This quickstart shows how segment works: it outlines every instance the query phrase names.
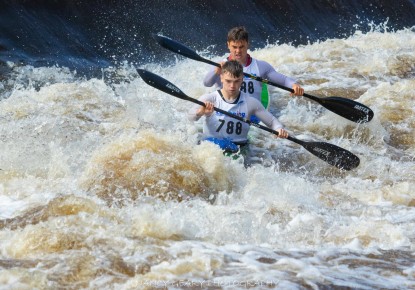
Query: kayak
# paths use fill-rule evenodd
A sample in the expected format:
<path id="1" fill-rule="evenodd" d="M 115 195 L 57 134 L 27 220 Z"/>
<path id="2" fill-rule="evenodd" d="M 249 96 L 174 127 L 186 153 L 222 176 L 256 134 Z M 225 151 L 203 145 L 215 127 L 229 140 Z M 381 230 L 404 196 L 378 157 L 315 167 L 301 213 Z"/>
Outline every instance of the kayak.
<path id="1" fill-rule="evenodd" d="M 227 139 L 223 139 L 212 137 L 208 137 L 202 140 L 203 141 L 208 141 L 213 143 L 219 146 L 224 152 L 231 153 L 237 153 L 239 150 L 239 146 L 232 142 L 231 140 Z"/>
<path id="2" fill-rule="evenodd" d="M 244 157 L 247 153 L 249 147 L 247 143 L 245 144 L 240 145 L 236 144 L 230 140 L 228 139 L 223 139 L 212 137 L 208 137 L 200 141 L 207 141 L 213 143 L 217 145 L 223 150 L 223 154 L 226 156 L 231 158 L 235 160 L 239 158 L 242 154 Z"/>

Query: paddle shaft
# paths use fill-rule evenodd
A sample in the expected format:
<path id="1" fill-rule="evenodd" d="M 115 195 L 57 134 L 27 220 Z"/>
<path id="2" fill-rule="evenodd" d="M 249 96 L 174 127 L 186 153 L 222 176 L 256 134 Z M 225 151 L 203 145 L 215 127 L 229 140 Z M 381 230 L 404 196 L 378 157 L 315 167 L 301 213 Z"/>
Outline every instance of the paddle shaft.
<path id="1" fill-rule="evenodd" d="M 324 142 L 310 142 L 299 140 L 288 135 L 287 139 L 296 143 L 302 146 L 311 153 L 330 164 L 341 169 L 350 170 L 357 167 L 360 162 L 359 158 L 350 152 L 342 148 L 332 144 Z M 190 101 L 201 106 L 206 106 L 205 103 L 199 100 L 189 97 L 174 85 L 161 77 L 150 72 L 138 68 L 138 72 L 144 81 L 148 84 L 164 92 L 184 100 Z M 249 120 L 233 114 L 227 111 L 214 107 L 214 110 L 220 113 L 254 126 L 278 136 L 278 132 L 274 130 L 256 123 L 252 122 Z"/>
<path id="2" fill-rule="evenodd" d="M 294 94 L 294 89 L 286 87 L 276 83 L 260 77 L 247 73 L 242 73 L 247 77 L 254 80 L 267 84 L 271 85 L 290 92 Z M 221 64 L 212 61 L 201 57 L 197 59 L 200 61 L 220 68 Z M 317 102 L 322 102 L 322 99 L 315 96 L 310 95 L 306 93 L 303 93 L 303 96 L 311 99 Z"/>
<path id="3" fill-rule="evenodd" d="M 300 145 L 308 151 L 314 155 L 334 166 L 335 166 L 341 169 L 350 170 L 358 166 L 360 162 L 359 158 L 350 152 L 342 148 L 332 144 L 323 142 L 309 142 L 303 141 L 291 136 L 287 136 L 286 140 L 287 139 Z M 233 118 L 271 133 L 278 136 L 280 134 L 278 132 L 272 129 L 251 121 L 218 108 L 214 107 L 212 108 L 216 111 Z M 200 105 L 206 107 L 205 103 L 196 99 L 183 95 L 181 98 L 192 102 Z"/>
<path id="4" fill-rule="evenodd" d="M 368 122 L 373 118 L 374 114 L 370 108 L 360 103 L 349 99 L 338 97 L 331 97 L 321 98 L 304 93 L 303 96 L 308 98 L 318 103 L 322 106 L 338 115 L 354 122 L 361 123 Z M 153 38 L 163 47 L 177 53 L 192 59 L 206 63 L 214 66 L 221 67 L 220 64 L 204 58 L 199 55 L 193 50 L 182 44 L 167 37 L 153 34 Z M 244 76 L 257 81 L 274 86 L 293 93 L 293 89 L 284 86 L 251 74 L 244 73 Z"/>

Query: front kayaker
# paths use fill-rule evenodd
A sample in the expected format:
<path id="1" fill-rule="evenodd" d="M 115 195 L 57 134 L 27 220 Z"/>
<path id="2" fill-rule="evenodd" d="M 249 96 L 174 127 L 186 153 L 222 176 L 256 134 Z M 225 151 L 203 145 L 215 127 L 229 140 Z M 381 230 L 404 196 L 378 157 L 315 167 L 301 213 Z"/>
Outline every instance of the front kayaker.
<path id="1" fill-rule="evenodd" d="M 241 85 L 243 81 L 243 67 L 238 61 L 232 60 L 224 63 L 220 73 L 220 77 L 222 88 L 218 90 L 200 97 L 199 100 L 205 103 L 206 106 L 195 105 L 189 110 L 188 114 L 189 120 L 196 121 L 205 116 L 203 127 L 203 138 L 213 138 L 229 140 L 238 145 L 245 145 L 248 141 L 249 124 L 240 121 L 224 114 L 214 111 L 214 107 L 218 108 L 241 117 L 248 120 L 252 115 L 256 115 L 266 126 L 278 132 L 278 137 L 283 138 L 287 138 L 288 134 L 281 123 L 268 111 L 264 107 L 259 101 L 240 90 Z"/>

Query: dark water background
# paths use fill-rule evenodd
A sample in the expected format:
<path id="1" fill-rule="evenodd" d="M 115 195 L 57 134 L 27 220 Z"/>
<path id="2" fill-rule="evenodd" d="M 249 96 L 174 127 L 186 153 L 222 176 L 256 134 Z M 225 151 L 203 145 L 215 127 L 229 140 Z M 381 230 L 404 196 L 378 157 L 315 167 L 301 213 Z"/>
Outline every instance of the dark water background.
<path id="1" fill-rule="evenodd" d="M 188 0 L 118 0 L 114 1 L 94 0 L 87 1 L 79 0 L 2 0 L 0 4 L 0 62 L 10 61 L 38 66 L 61 65 L 73 68 L 103 67 L 123 61 L 139 64 L 172 59 L 172 54 L 159 47 L 151 37 L 151 33 L 161 33 L 186 44 L 197 50 L 207 50 L 212 53 L 223 54 L 226 50 L 225 42 L 228 29 L 238 25 L 244 25 L 248 28 L 251 38 L 251 48 L 263 47 L 268 43 L 290 43 L 297 45 L 328 39 L 346 37 L 358 30 L 365 32 L 370 30 L 370 23 L 376 24 L 387 22 L 388 29 L 397 30 L 415 25 L 415 0 L 382 0 L 376 1 L 346 0 L 282 0 L 278 1 L 252 0 L 225 1 L 217 0 L 192 1 Z"/>

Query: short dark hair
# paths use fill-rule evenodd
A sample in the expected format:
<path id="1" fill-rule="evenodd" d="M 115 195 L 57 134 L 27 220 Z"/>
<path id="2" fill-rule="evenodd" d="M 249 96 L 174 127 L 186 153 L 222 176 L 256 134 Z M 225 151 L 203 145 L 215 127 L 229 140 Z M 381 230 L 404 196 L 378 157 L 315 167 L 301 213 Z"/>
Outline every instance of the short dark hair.
<path id="1" fill-rule="evenodd" d="M 243 75 L 243 67 L 238 61 L 234 60 L 229 60 L 231 61 L 227 61 L 222 65 L 221 69 L 221 73 L 223 74 L 227 72 L 231 74 L 233 76 L 238 78 Z"/>
<path id="2" fill-rule="evenodd" d="M 240 27 L 235 27 L 229 30 L 227 37 L 227 42 L 234 41 L 244 41 L 248 42 L 248 32 L 244 26 L 238 26 Z"/>

